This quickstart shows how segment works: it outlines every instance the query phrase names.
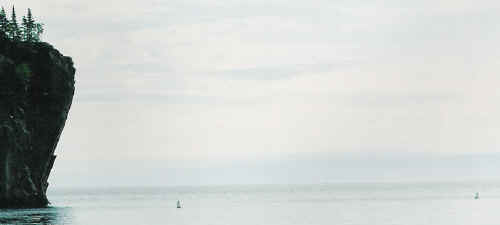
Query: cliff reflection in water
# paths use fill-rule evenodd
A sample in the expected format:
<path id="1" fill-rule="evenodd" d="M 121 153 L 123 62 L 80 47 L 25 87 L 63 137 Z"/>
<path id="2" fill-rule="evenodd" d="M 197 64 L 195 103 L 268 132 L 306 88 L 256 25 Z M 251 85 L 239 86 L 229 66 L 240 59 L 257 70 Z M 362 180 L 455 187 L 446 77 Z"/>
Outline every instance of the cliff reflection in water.
<path id="1" fill-rule="evenodd" d="M 47 207 L 49 208 L 27 209 L 4 209 L 0 210 L 0 224 L 32 224 L 39 225 L 52 224 L 50 225 L 59 224 L 71 224 L 71 208 L 55 207 Z"/>

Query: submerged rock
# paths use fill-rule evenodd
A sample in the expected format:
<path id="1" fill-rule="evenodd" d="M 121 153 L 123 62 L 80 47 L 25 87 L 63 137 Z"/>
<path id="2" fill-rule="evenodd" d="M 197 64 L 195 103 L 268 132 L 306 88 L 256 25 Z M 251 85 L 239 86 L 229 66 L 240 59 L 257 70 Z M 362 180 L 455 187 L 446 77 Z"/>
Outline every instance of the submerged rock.
<path id="1" fill-rule="evenodd" d="M 55 160 L 54 152 L 65 123 L 72 102 L 74 91 L 74 69 L 72 59 L 61 54 L 48 43 L 29 43 L 13 42 L 0 33 L 0 208 L 13 207 L 44 207 L 49 203 L 46 194 L 48 184 L 47 180 Z"/>

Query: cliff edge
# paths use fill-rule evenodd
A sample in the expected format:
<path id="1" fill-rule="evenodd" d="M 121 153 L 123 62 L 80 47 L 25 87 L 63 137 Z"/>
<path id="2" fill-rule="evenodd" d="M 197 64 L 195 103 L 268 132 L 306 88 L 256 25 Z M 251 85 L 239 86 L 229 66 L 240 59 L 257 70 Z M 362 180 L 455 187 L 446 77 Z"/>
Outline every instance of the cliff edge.
<path id="1" fill-rule="evenodd" d="M 75 69 L 71 58 L 64 56 L 47 43 L 37 43 L 15 42 L 0 34 L 0 208 L 29 207 L 46 207 L 49 202 L 46 196 L 48 184 L 47 180 L 55 160 L 54 152 L 67 118 L 74 94 L 74 79 Z"/>

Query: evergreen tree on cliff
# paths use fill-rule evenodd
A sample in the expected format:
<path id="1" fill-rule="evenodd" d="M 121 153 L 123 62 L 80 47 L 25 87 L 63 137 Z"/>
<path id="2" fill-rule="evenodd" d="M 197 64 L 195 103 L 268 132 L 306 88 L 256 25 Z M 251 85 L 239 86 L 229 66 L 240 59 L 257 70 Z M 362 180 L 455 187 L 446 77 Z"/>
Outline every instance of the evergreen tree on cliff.
<path id="1" fill-rule="evenodd" d="M 21 36 L 20 34 L 22 40 L 27 40 L 29 37 L 28 27 L 27 20 L 25 16 L 23 16 L 22 19 L 21 27 L 20 32 Z"/>
<path id="2" fill-rule="evenodd" d="M 34 27 L 35 35 L 33 37 L 33 41 L 36 42 L 40 42 L 41 40 L 41 38 L 40 38 L 44 31 L 43 24 L 41 23 L 34 23 Z"/>
<path id="3" fill-rule="evenodd" d="M 33 16 L 30 8 L 28 8 L 27 15 L 22 17 L 21 25 L 18 25 L 14 6 L 12 9 L 11 20 L 7 19 L 7 16 L 3 7 L 2 6 L 0 13 L 0 33 L 4 33 L 10 40 L 17 41 L 21 41 L 33 43 L 42 41 L 40 38 L 44 31 L 43 24 L 36 22 Z"/>
<path id="4" fill-rule="evenodd" d="M 43 33 L 43 29 L 41 29 L 41 24 L 36 24 L 31 12 L 31 9 L 28 8 L 28 12 L 26 17 L 23 17 L 22 22 L 22 32 L 23 40 L 27 42 L 39 42 L 41 33 Z"/>
<path id="5" fill-rule="evenodd" d="M 4 7 L 2 7 L 0 11 L 0 32 L 4 32 L 2 33 L 7 34 L 9 27 L 9 21 L 8 21 Z"/>
<path id="6" fill-rule="evenodd" d="M 34 34 L 35 28 L 34 30 L 35 22 L 32 16 L 31 10 L 32 9 L 28 8 L 27 19 L 27 31 L 28 35 L 26 41 L 30 42 L 31 41 L 37 36 L 35 32 Z"/>
<path id="7" fill-rule="evenodd" d="M 26 39 L 26 41 L 31 42 L 40 42 L 41 40 L 41 38 L 40 38 L 44 31 L 42 23 L 36 23 L 34 18 L 32 15 L 31 10 L 32 9 L 28 8 L 27 21 L 27 23 L 29 27 L 29 35 L 30 33 L 29 39 Z"/>
<path id="8" fill-rule="evenodd" d="M 15 8 L 13 6 L 12 10 L 11 19 L 9 25 L 9 30 L 8 34 L 11 39 L 15 41 L 20 41 L 21 37 L 20 33 L 21 33 L 18 25 L 16 16 L 15 12 Z"/>

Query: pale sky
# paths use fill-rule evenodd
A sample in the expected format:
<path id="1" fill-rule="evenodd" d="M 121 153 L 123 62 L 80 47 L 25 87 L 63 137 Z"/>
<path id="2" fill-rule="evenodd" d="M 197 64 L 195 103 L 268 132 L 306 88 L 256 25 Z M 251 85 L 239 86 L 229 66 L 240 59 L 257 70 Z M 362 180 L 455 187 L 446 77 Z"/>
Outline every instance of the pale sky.
<path id="1" fill-rule="evenodd" d="M 430 173 L 457 178 L 492 175 L 483 160 L 499 162 L 500 104 L 498 67 L 500 62 L 500 1 L 431 0 L 411 1 L 326 0 L 322 1 L 276 0 L 241 1 L 237 0 L 143 0 L 139 1 L 1 0 L 2 5 L 9 8 L 15 3 L 19 18 L 28 6 L 47 29 L 43 39 L 74 59 L 76 70 L 76 93 L 70 115 L 56 152 L 58 156 L 50 181 L 55 185 L 187 185 L 198 184 L 328 182 L 344 180 L 395 179 L 417 177 L 423 178 Z M 411 164 L 398 163 L 414 160 Z M 478 156 L 468 161 L 470 155 Z"/>

